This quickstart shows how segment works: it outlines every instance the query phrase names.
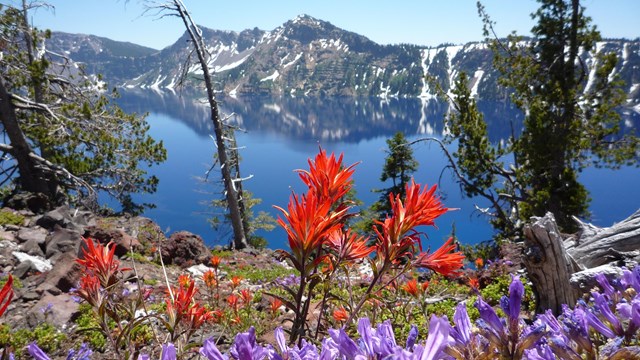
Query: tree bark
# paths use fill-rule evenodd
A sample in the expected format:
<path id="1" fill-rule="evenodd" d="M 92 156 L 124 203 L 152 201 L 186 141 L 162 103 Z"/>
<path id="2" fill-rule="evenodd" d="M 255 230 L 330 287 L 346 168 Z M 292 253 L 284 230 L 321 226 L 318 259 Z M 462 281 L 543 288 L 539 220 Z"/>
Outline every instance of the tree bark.
<path id="1" fill-rule="evenodd" d="M 50 187 L 43 172 L 37 166 L 30 156 L 32 150 L 21 129 L 11 97 L 5 86 L 4 80 L 0 75 L 0 115 L 3 126 L 9 138 L 12 148 L 11 154 L 16 160 L 19 171 L 19 182 L 22 190 L 35 193 L 42 193 L 54 200 L 55 193 L 51 192 Z"/>
<path id="2" fill-rule="evenodd" d="M 552 214 L 548 213 L 542 218 L 532 218 L 532 223 L 524 227 L 525 243 L 524 262 L 538 298 L 537 311 L 541 312 L 549 308 L 556 314 L 561 313 L 563 304 L 573 306 L 580 296 L 596 284 L 594 278 L 597 273 L 608 275 L 619 273 L 621 266 L 632 266 L 640 261 L 640 210 L 626 219 L 607 228 L 601 228 L 576 220 L 581 230 L 577 234 L 564 237 L 559 231 Z"/>

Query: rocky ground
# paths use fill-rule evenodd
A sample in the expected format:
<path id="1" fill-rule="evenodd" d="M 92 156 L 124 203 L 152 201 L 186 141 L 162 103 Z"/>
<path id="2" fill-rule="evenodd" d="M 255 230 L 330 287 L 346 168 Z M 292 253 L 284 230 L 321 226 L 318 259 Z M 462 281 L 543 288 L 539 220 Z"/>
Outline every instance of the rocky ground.
<path id="1" fill-rule="evenodd" d="M 7 208 L 0 209 L 0 280 L 12 273 L 14 280 L 14 297 L 7 310 L 0 320 L 0 324 L 6 324 L 13 330 L 24 328 L 31 329 L 46 321 L 53 324 L 67 334 L 73 333 L 79 305 L 71 292 L 80 279 L 82 268 L 75 260 L 82 254 L 82 237 L 90 237 L 105 244 L 111 241 L 115 243 L 117 255 L 126 267 L 134 267 L 125 277 L 137 276 L 146 283 L 165 284 L 165 278 L 158 261 L 158 247 L 166 266 L 168 278 L 174 281 L 182 274 L 190 273 L 196 278 L 206 271 L 213 250 L 206 246 L 200 236 L 183 231 L 174 233 L 167 237 L 152 220 L 142 217 L 98 217 L 87 211 L 62 206 L 42 214 L 36 214 L 29 210 L 15 210 Z M 271 250 L 234 251 L 232 258 L 226 259 L 229 264 L 255 268 L 270 266 L 277 262 Z M 164 286 L 155 286 L 156 295 L 164 297 Z"/>

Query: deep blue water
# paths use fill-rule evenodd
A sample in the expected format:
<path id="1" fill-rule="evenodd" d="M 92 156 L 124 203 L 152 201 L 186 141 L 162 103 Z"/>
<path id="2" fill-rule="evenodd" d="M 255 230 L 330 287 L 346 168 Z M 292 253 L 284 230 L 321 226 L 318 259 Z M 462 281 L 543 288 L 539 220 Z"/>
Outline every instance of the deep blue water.
<path id="1" fill-rule="evenodd" d="M 438 102 L 425 103 L 417 99 L 376 99 L 324 98 L 253 98 L 248 99 L 225 99 L 221 101 L 223 113 L 235 115 L 229 120 L 247 131 L 236 133 L 238 145 L 246 147 L 240 151 L 242 176 L 254 176 L 242 185 L 263 201 L 256 209 L 270 212 L 274 217 L 279 215 L 273 204 L 286 208 L 291 191 L 302 192 L 304 188 L 294 170 L 308 168 L 307 159 L 316 155 L 320 145 L 329 152 L 344 153 L 345 165 L 357 163 L 354 179 L 358 198 L 368 206 L 379 197 L 370 190 L 388 187 L 379 180 L 386 153 L 386 140 L 399 130 L 412 140 L 428 137 L 441 137 L 446 106 Z M 148 112 L 152 136 L 163 141 L 168 151 L 168 161 L 149 170 L 160 178 L 158 193 L 140 199 L 157 204 L 157 208 L 146 211 L 144 215 L 150 217 L 168 232 L 186 230 L 201 235 L 209 245 L 224 245 L 230 243 L 230 229 L 215 232 L 206 220 L 215 210 L 205 204 L 220 197 L 219 171 L 214 170 L 205 184 L 202 179 L 213 162 L 214 143 L 210 136 L 213 132 L 207 107 L 196 101 L 170 94 L 125 92 L 119 102 L 127 111 Z M 439 184 L 440 193 L 447 207 L 460 209 L 446 214 L 436 221 L 438 228 L 422 229 L 429 238 L 423 246 L 437 246 L 449 235 L 454 224 L 458 236 L 463 243 L 477 243 L 491 238 L 493 233 L 486 219 L 476 212 L 474 205 L 485 206 L 479 199 L 463 199 L 450 171 L 444 169 L 447 161 L 439 147 L 432 143 L 420 142 L 414 146 L 414 155 L 420 165 L 415 177 L 416 182 L 430 185 Z M 592 223 L 606 227 L 630 215 L 640 207 L 640 170 L 629 167 L 615 171 L 603 169 L 589 169 L 580 175 L 591 194 Z M 479 103 L 490 128 L 491 141 L 499 141 L 511 132 L 511 120 L 516 124 L 521 117 L 518 111 L 504 104 Z M 270 248 L 286 248 L 286 234 L 278 226 L 275 231 L 259 233 L 267 238 Z M 636 113 L 634 123 L 640 122 Z"/>

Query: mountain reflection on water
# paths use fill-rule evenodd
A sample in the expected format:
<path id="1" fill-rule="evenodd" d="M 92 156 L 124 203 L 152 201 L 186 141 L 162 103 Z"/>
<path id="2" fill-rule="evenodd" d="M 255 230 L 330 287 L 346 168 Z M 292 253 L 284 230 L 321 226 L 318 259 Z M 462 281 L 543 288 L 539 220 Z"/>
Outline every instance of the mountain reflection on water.
<path id="1" fill-rule="evenodd" d="M 378 137 L 387 137 L 401 130 L 406 135 L 431 135 L 440 137 L 444 130 L 443 122 L 448 106 L 446 102 L 433 99 L 427 100 L 412 98 L 362 98 L 340 97 L 325 98 L 313 97 L 297 98 L 285 96 L 277 97 L 254 96 L 241 98 L 227 97 L 218 99 L 222 114 L 232 114 L 229 122 L 249 132 L 256 132 L 280 135 L 287 139 L 327 142 L 339 142 L 354 143 Z M 204 99 L 198 99 L 188 95 L 178 95 L 171 93 L 156 93 L 148 91 L 129 91 L 123 92 L 119 103 L 125 110 L 138 112 L 159 111 L 184 123 L 192 129 L 198 136 L 209 137 L 213 130 L 208 107 Z M 521 112 L 511 104 L 488 101 L 480 101 L 477 106 L 485 115 L 490 131 L 490 139 L 494 141 L 508 137 L 512 130 L 512 121 L 516 131 L 520 129 L 522 118 Z"/>
<path id="2" fill-rule="evenodd" d="M 252 179 L 244 183 L 244 187 L 263 200 L 257 210 L 269 211 L 275 218 L 278 214 L 271 205 L 285 207 L 292 190 L 300 193 L 304 191 L 294 170 L 307 167 L 307 159 L 316 155 L 319 145 L 330 152 L 344 153 L 346 165 L 358 162 L 354 179 L 357 197 L 368 206 L 380 196 L 370 190 L 389 186 L 378 181 L 385 157 L 386 140 L 400 130 L 411 140 L 429 137 L 442 137 L 448 104 L 441 101 L 420 99 L 259 97 L 239 98 L 228 97 L 219 99 L 222 114 L 231 114 L 227 121 L 243 130 L 236 133 L 241 152 L 243 176 L 253 175 Z M 210 183 L 204 184 L 198 179 L 210 168 L 215 148 L 210 136 L 214 133 L 207 104 L 188 95 L 126 90 L 117 102 L 127 112 L 150 113 L 148 120 L 154 137 L 163 141 L 168 151 L 168 162 L 149 170 L 160 178 L 158 193 L 141 198 L 159 206 L 144 213 L 169 231 L 187 230 L 201 235 L 209 245 L 227 244 L 230 237 L 229 229 L 215 233 L 205 220 L 213 210 L 203 204 L 219 197 L 220 186 Z M 415 177 L 417 182 L 430 185 L 437 183 L 446 207 L 461 209 L 447 213 L 437 221 L 438 229 L 423 229 L 432 243 L 424 246 L 438 246 L 441 240 L 449 235 L 454 224 L 457 236 L 465 243 L 476 243 L 490 239 L 493 233 L 487 222 L 474 208 L 487 206 L 480 200 L 463 198 L 450 171 L 442 171 L 447 165 L 441 149 L 427 142 L 421 142 L 414 146 L 414 154 L 420 165 Z M 611 176 L 611 170 L 589 169 L 580 176 L 592 194 L 592 219 L 597 225 L 607 226 L 628 216 L 640 206 L 640 189 L 635 185 L 640 179 L 636 168 L 623 168 L 616 173 L 616 187 L 611 188 L 605 180 Z M 511 104 L 479 101 L 478 106 L 487 121 L 491 142 L 498 142 L 521 130 L 522 113 Z M 281 228 L 260 235 L 267 237 L 270 249 L 286 247 L 286 235 Z M 637 129 L 640 121 L 637 113 L 626 114 L 627 129 Z M 210 179 L 215 181 L 220 177 L 214 172 Z"/>

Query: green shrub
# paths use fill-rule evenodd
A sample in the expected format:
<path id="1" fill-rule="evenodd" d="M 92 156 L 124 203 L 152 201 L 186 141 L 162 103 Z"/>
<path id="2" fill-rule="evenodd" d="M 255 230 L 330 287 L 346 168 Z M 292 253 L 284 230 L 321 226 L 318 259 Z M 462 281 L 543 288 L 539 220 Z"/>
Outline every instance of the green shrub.
<path id="1" fill-rule="evenodd" d="M 20 226 L 24 224 L 25 217 L 10 210 L 4 209 L 0 211 L 0 225 L 4 226 L 5 225 L 13 225 Z"/>
<path id="2" fill-rule="evenodd" d="M 104 351 L 106 344 L 106 338 L 99 329 L 99 324 L 94 314 L 92 306 L 86 303 L 81 303 L 78 310 L 80 314 L 76 320 L 79 332 L 83 335 L 85 341 L 89 344 L 91 348 L 97 351 Z"/>

